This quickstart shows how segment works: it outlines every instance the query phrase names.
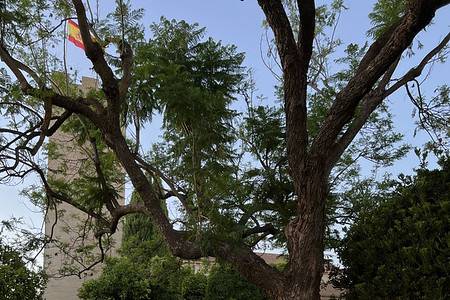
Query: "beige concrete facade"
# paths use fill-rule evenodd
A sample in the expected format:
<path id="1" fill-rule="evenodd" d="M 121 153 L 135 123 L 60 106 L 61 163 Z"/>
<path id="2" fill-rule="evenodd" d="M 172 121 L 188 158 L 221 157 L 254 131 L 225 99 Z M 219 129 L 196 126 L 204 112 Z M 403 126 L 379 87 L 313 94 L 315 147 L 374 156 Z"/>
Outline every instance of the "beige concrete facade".
<path id="1" fill-rule="evenodd" d="M 99 243 L 94 237 L 93 229 L 94 222 L 87 215 L 76 208 L 66 203 L 58 203 L 55 209 L 49 210 L 45 220 L 45 232 L 48 237 L 52 236 L 52 242 L 48 244 L 44 250 L 44 268 L 49 278 L 44 298 L 48 300 L 73 300 L 78 299 L 77 294 L 79 289 L 84 281 L 94 278 L 99 275 L 101 268 L 101 262 L 93 267 L 88 268 L 100 259 Z M 61 179 L 69 182 L 77 178 L 79 173 L 89 165 L 87 155 L 80 146 L 76 145 L 72 135 L 59 131 L 51 137 L 49 142 L 55 144 L 57 155 L 48 159 L 48 178 Z M 119 246 L 121 239 L 121 230 L 119 225 L 119 230 L 114 234 L 111 246 L 103 245 L 106 255 L 114 255 Z M 83 93 L 97 88 L 97 80 L 83 76 L 80 88 Z M 124 203 L 122 186 L 122 197 L 118 201 Z"/>

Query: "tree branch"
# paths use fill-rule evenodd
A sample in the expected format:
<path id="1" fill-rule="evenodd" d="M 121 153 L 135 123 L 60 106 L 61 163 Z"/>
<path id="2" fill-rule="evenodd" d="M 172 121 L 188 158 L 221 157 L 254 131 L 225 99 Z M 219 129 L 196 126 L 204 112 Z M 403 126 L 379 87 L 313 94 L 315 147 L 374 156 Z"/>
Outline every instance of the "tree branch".
<path id="1" fill-rule="evenodd" d="M 268 22 L 274 33 L 277 47 L 280 57 L 283 69 L 289 68 L 290 64 L 298 60 L 298 55 L 299 55 L 296 43 L 290 23 L 283 6 L 282 2 L 279 0 L 258 0 L 258 2 L 266 16 Z"/>
<path id="2" fill-rule="evenodd" d="M 103 117 L 92 110 L 87 103 L 89 100 L 79 97 L 75 99 L 71 97 L 61 95 L 56 93 L 52 90 L 45 87 L 37 88 L 32 87 L 20 70 L 24 68 L 25 65 L 12 57 L 3 45 L 0 45 L 0 57 L 6 64 L 16 77 L 20 84 L 21 89 L 24 94 L 29 96 L 33 96 L 47 103 L 48 102 L 62 108 L 64 108 L 70 112 L 84 115 L 100 128 L 102 128 L 105 124 Z"/>
<path id="3" fill-rule="evenodd" d="M 98 237 L 104 234 L 113 234 L 117 231 L 117 227 L 121 218 L 129 214 L 138 213 L 145 213 L 146 211 L 146 207 L 141 203 L 133 203 L 135 204 L 130 204 L 117 207 L 110 211 L 112 218 L 109 224 L 109 228 L 105 228 L 95 233 L 96 237 Z"/>
<path id="4" fill-rule="evenodd" d="M 187 198 L 185 194 L 180 194 L 180 189 L 176 186 L 175 182 L 158 169 L 153 166 L 147 162 L 141 157 L 137 154 L 135 156 L 136 161 L 148 172 L 151 173 L 160 178 L 167 184 L 171 191 L 172 192 L 168 195 L 171 196 L 175 196 L 181 203 L 185 209 L 188 214 L 193 215 L 194 213 L 192 209 L 192 205 L 191 204 L 187 202 Z"/>
<path id="5" fill-rule="evenodd" d="M 242 237 L 245 238 L 251 236 L 251 235 L 260 233 L 275 234 L 279 232 L 276 229 L 272 224 L 269 223 L 262 226 L 258 226 L 251 228 L 250 228 L 243 232 Z"/>
<path id="6" fill-rule="evenodd" d="M 13 58 L 6 49 L 3 44 L 0 44 L 0 56 L 1 58 L 16 77 L 20 83 L 21 89 L 25 91 L 31 88 L 31 86 L 25 77 L 19 69 L 19 65 L 18 61 Z"/>
<path id="7" fill-rule="evenodd" d="M 349 127 L 346 131 L 339 139 L 334 145 L 330 151 L 329 159 L 330 163 L 334 165 L 339 159 L 339 158 L 350 144 L 367 121 L 372 112 L 380 105 L 385 98 L 384 94 L 386 86 L 387 86 L 398 64 L 400 59 L 398 59 L 388 70 L 385 74 L 380 82 L 377 87 L 365 96 L 362 100 L 360 105 L 359 110 Z"/>
<path id="8" fill-rule="evenodd" d="M 416 67 L 412 68 L 399 80 L 393 85 L 387 89 L 386 88 L 399 61 L 399 59 L 390 67 L 379 84 L 377 88 L 365 96 L 361 102 L 360 111 L 354 119 L 349 127 L 336 144 L 331 152 L 330 157 L 334 164 L 339 157 L 345 150 L 360 130 L 364 125 L 371 114 L 382 102 L 386 98 L 408 82 L 421 75 L 423 70 L 430 60 L 444 48 L 450 40 L 450 32 L 441 42 L 426 55 Z"/>
<path id="9" fill-rule="evenodd" d="M 46 135 L 47 137 L 47 132 L 49 128 L 51 119 L 52 117 L 52 105 L 51 101 L 47 99 L 48 100 L 44 100 L 44 112 L 45 114 L 42 123 L 40 131 L 41 131 L 40 134 L 38 142 L 36 143 L 31 152 L 32 156 L 36 155 L 40 148 L 44 142 Z"/>
<path id="10" fill-rule="evenodd" d="M 421 75 L 425 67 L 433 57 L 443 50 L 445 46 L 449 43 L 450 39 L 450 33 L 448 33 L 442 41 L 425 56 L 422 60 L 416 67 L 412 68 L 404 75 L 394 84 L 385 91 L 384 95 L 386 97 L 390 95 L 406 84 L 408 82 Z"/>
<path id="11" fill-rule="evenodd" d="M 299 8 L 300 18 L 300 25 L 299 36 L 298 40 L 300 52 L 300 56 L 302 63 L 302 70 L 305 76 L 307 75 L 308 67 L 312 54 L 313 47 L 313 43 L 315 31 L 315 0 L 297 0 L 297 4 Z"/>
<path id="12" fill-rule="evenodd" d="M 45 174 L 42 169 L 35 165 L 30 166 L 39 176 L 44 186 L 47 195 L 50 197 L 66 203 L 76 208 L 90 216 L 106 224 L 109 222 L 101 215 L 96 213 L 91 210 L 86 208 L 75 201 L 74 201 L 67 196 L 61 193 L 59 193 L 52 189 L 48 182 Z"/>
<path id="13" fill-rule="evenodd" d="M 102 196 L 102 201 L 110 213 L 114 212 L 114 208 L 120 206 L 116 199 L 109 186 L 108 185 L 106 178 L 102 169 L 99 151 L 98 152 L 97 142 L 94 137 L 90 136 L 89 141 L 93 149 L 94 154 L 92 158 L 97 175 L 100 182 L 101 187 L 103 191 Z"/>
<path id="14" fill-rule="evenodd" d="M 306 100 L 307 94 L 307 77 L 308 67 L 312 51 L 312 44 L 314 33 L 314 20 L 315 16 L 314 1 L 308 0 L 298 4 L 303 10 L 300 12 L 301 16 L 301 30 L 299 46 L 297 46 L 291 26 L 282 3 L 280 0 L 257 0 L 266 16 L 268 22 L 274 33 L 277 47 L 280 57 L 283 69 L 284 99 L 286 118 L 287 151 L 289 159 L 291 174 L 297 182 L 300 179 L 305 160 L 308 141 Z"/>
<path id="15" fill-rule="evenodd" d="M 128 89 L 131 82 L 132 76 L 133 56 L 133 52 L 131 47 L 129 43 L 123 40 L 122 40 L 119 46 L 121 50 L 121 55 L 123 75 L 120 81 L 119 87 L 120 95 L 121 98 L 125 97 L 126 94 Z"/>
<path id="16" fill-rule="evenodd" d="M 317 161 L 327 160 L 328 154 L 344 126 L 351 120 L 359 103 L 377 81 L 401 55 L 406 48 L 410 45 L 416 35 L 430 23 L 435 14 L 436 10 L 444 4 L 444 2 L 449 3 L 450 1 L 439 1 L 411 0 L 406 13 L 398 23 L 394 25 L 389 29 L 376 41 L 372 45 L 361 62 L 354 76 L 348 83 L 346 87 L 339 92 L 318 134 L 311 147 L 311 153 L 315 156 Z M 332 168 L 332 161 L 327 161 L 326 166 L 328 170 Z"/>
<path id="17" fill-rule="evenodd" d="M 73 4 L 75 8 L 77 16 L 81 35 L 85 48 L 86 55 L 91 61 L 95 70 L 102 80 L 102 87 L 108 99 L 112 102 L 116 112 L 120 108 L 119 101 L 119 91 L 117 79 L 115 78 L 114 74 L 105 59 L 103 50 L 101 46 L 98 42 L 92 40 L 90 31 L 90 27 L 87 20 L 85 8 L 82 0 L 72 0 Z"/>
<path id="18" fill-rule="evenodd" d="M 178 231 L 174 229 L 163 209 L 162 209 L 158 193 L 154 189 L 142 170 L 140 165 L 136 162 L 136 158 L 129 147 L 119 128 L 116 132 L 109 132 L 106 141 L 113 150 L 127 173 L 136 191 L 143 201 L 147 209 L 146 212 L 151 218 L 162 234 L 173 254 L 181 258 L 189 259 L 193 259 L 202 257 L 202 251 L 195 241 L 188 240 L 185 232 Z"/>

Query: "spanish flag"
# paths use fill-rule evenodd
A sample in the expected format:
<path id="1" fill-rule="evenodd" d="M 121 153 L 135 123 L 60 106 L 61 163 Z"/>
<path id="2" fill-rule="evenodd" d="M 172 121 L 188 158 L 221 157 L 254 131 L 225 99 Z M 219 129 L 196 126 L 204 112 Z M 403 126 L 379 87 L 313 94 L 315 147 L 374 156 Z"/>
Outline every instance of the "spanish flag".
<path id="1" fill-rule="evenodd" d="M 68 40 L 70 41 L 76 46 L 84 50 L 85 48 L 82 39 L 80 30 L 78 24 L 71 20 L 68 20 Z"/>

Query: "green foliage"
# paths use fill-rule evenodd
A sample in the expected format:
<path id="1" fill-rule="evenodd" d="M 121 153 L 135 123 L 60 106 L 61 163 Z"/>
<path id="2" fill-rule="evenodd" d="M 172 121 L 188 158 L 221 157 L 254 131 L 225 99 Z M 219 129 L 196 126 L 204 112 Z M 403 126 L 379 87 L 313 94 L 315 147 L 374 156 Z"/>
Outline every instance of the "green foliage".
<path id="1" fill-rule="evenodd" d="M 7 300 L 27 299 L 32 300 L 41 300 L 46 282 L 45 274 L 41 271 L 37 271 L 29 269 L 26 264 L 22 253 L 3 243 L 0 235 L 0 294 L 2 299 Z"/>
<path id="2" fill-rule="evenodd" d="M 121 0 L 115 0 L 115 7 L 114 11 L 108 14 L 107 17 L 96 25 L 98 29 L 98 34 L 102 36 L 108 43 L 109 41 L 118 43 L 118 41 L 124 39 L 135 46 L 143 40 L 144 36 L 143 28 L 140 23 L 145 11 L 141 8 L 136 10 L 132 9 L 130 0 L 123 1 Z"/>
<path id="3" fill-rule="evenodd" d="M 266 106 L 254 106 L 250 105 L 248 109 L 248 113 L 244 118 L 241 129 L 240 136 L 244 143 L 245 150 L 258 162 L 258 165 L 251 165 L 245 169 L 241 180 L 242 184 L 239 187 L 241 193 L 240 198 L 242 202 L 238 204 L 246 213 L 253 210 L 258 212 L 258 217 L 265 222 L 272 224 L 282 232 L 282 228 L 287 221 L 293 214 L 295 210 L 295 202 L 291 196 L 293 193 L 293 186 L 287 172 L 288 166 L 287 166 L 285 138 L 285 124 L 282 115 L 283 113 L 281 108 Z M 284 243 L 284 236 L 281 234 L 273 239 L 281 245 Z M 247 200 L 250 194 L 253 200 L 249 205 Z M 277 211 L 276 215 L 270 212 Z M 249 220 L 249 224 L 254 224 Z"/>
<path id="4" fill-rule="evenodd" d="M 120 252 L 123 256 L 128 257 L 135 262 L 146 262 L 150 258 L 156 256 L 166 256 L 170 253 L 164 241 L 159 232 L 155 229 L 150 217 L 143 214 L 132 214 L 125 217 L 123 225 L 123 237 Z M 131 199 L 130 203 L 138 203 L 141 201 L 137 193 L 133 193 Z"/>
<path id="5" fill-rule="evenodd" d="M 229 267 L 214 265 L 209 273 L 206 264 L 201 271 L 195 272 L 188 263 L 184 263 L 171 255 L 160 235 L 154 228 L 149 217 L 141 214 L 136 215 L 128 215 L 125 219 L 123 240 L 120 252 L 120 257 L 108 259 L 100 277 L 89 281 L 85 282 L 79 292 L 79 298 L 87 300 L 105 300 L 114 299 L 126 300 L 130 299 L 143 300 L 157 299 L 162 300 L 179 300 L 183 299 L 190 300 L 213 299 L 263 299 L 259 290 L 253 285 L 249 283 Z M 133 193 L 131 203 L 142 201 Z M 214 297 L 220 293 L 220 298 Z"/>
<path id="6" fill-rule="evenodd" d="M 450 164 L 448 160 L 442 163 L 442 170 L 419 170 L 416 177 L 403 176 L 395 192 L 384 198 L 380 205 L 369 209 L 360 214 L 358 221 L 351 227 L 339 251 L 339 255 L 345 267 L 344 273 L 336 279 L 340 286 L 348 290 L 348 299 L 383 299 L 388 298 L 403 299 L 407 298 L 424 299 L 445 299 L 448 295 L 448 287 L 450 283 L 448 273 L 450 267 L 448 259 L 450 252 L 448 243 L 450 238 L 449 231 L 450 222 L 449 218 L 450 210 Z"/>
<path id="7" fill-rule="evenodd" d="M 236 46 L 226 46 L 209 38 L 204 40 L 205 28 L 199 28 L 198 24 L 191 25 L 183 21 L 168 20 L 163 17 L 159 23 L 154 23 L 151 27 L 153 38 L 137 49 L 135 61 L 136 66 L 135 73 L 134 93 L 131 98 L 132 105 L 137 107 L 143 121 L 150 118 L 155 108 L 164 111 L 164 123 L 167 128 L 178 132 L 202 130 L 202 133 L 208 134 L 208 129 L 214 134 L 220 134 L 222 127 L 211 128 L 210 126 L 218 126 L 233 115 L 227 107 L 232 99 L 232 95 L 241 79 L 241 64 L 244 57 L 242 53 L 236 53 Z M 208 125 L 206 121 L 215 121 Z"/>
<path id="8" fill-rule="evenodd" d="M 369 17 L 372 23 L 373 27 L 368 31 L 368 35 L 377 38 L 389 28 L 389 27 L 397 22 L 405 12 L 406 4 L 406 0 L 378 0 L 375 4 L 373 10 L 369 15 Z"/>
<path id="9" fill-rule="evenodd" d="M 2 29 L 2 37 L 7 38 L 9 42 L 24 42 L 28 36 L 27 32 L 34 27 L 36 23 L 44 22 L 46 16 L 41 12 L 49 8 L 49 3 L 44 0 L 33 1 L 25 0 L 18 0 L 16 1 L 3 1 L 0 4 L 0 21 Z M 40 36 L 44 34 L 44 30 L 37 32 Z M 5 35 L 3 34 L 4 30 L 11 34 Z"/>
<path id="10" fill-rule="evenodd" d="M 228 266 L 222 265 L 215 265 L 212 269 L 208 279 L 208 283 L 206 289 L 206 295 L 205 300 L 221 300 L 219 299 L 228 300 L 261 300 L 266 299 L 258 288 L 244 279 L 238 273 Z"/>
<path id="11" fill-rule="evenodd" d="M 152 285 L 151 287 L 149 272 L 144 265 L 131 262 L 128 258 L 124 257 L 120 258 L 111 258 L 106 263 L 101 276 L 97 279 L 86 281 L 80 290 L 78 296 L 82 299 L 114 300 L 117 299 L 125 300 L 132 299 L 151 299 Z"/>
<path id="12" fill-rule="evenodd" d="M 285 131 L 281 108 L 258 106 L 249 108 L 248 116 L 244 120 L 244 128 L 243 133 L 249 147 L 248 151 L 255 156 L 255 159 L 261 159 L 263 164 L 272 168 L 276 165 L 271 165 L 285 155 Z M 265 153 L 264 157 L 258 157 L 259 152 Z"/>
<path id="13" fill-rule="evenodd" d="M 206 288 L 208 281 L 208 276 L 202 273 L 189 272 L 184 278 L 182 283 L 181 290 L 181 295 L 183 299 L 190 300 L 200 300 L 205 299 L 205 294 Z"/>
<path id="14" fill-rule="evenodd" d="M 154 230 L 150 219 L 144 215 L 138 214 L 125 217 L 123 239 L 119 257 L 107 260 L 101 276 L 97 279 L 85 282 L 79 292 L 80 299 L 96 299 L 100 300 L 115 299 L 125 300 L 130 299 L 144 300 L 149 299 L 181 299 L 181 288 L 184 276 L 189 274 L 190 270 L 183 267 L 177 259 L 170 255 L 158 232 Z M 131 203 L 135 203 L 140 201 L 137 195 L 133 194 Z"/>
<path id="15" fill-rule="evenodd" d="M 265 299 L 261 291 L 241 277 L 238 273 L 228 266 L 214 265 L 209 273 L 199 272 L 195 273 L 189 266 L 183 266 L 176 258 L 167 255 L 163 257 L 157 256 L 143 261 L 137 262 L 127 256 L 108 260 L 101 276 L 97 279 L 90 280 L 84 283 L 78 294 L 81 299 L 90 300 L 105 300 L 114 299 L 126 300 L 130 299 L 143 300 L 182 300 L 214 300 L 218 299 L 231 300 L 261 300 Z"/>
<path id="16" fill-rule="evenodd" d="M 242 53 L 237 53 L 235 46 L 225 45 L 210 38 L 205 38 L 205 29 L 195 24 L 191 25 L 183 21 L 169 20 L 162 18 L 160 23 L 151 25 L 153 36 L 151 40 L 136 51 L 135 81 L 131 91 L 129 107 L 133 107 L 138 113 L 140 122 L 150 121 L 154 112 L 161 112 L 163 117 L 163 142 L 154 145 L 150 160 L 154 165 L 158 165 L 164 173 L 171 174 L 171 179 L 185 191 L 187 204 L 196 210 L 196 214 L 186 221 L 193 229 L 193 234 L 206 230 L 228 232 L 209 226 L 213 224 L 227 224 L 229 216 L 219 213 L 220 207 L 232 198 L 229 193 L 237 184 L 233 178 L 235 153 L 234 146 L 237 140 L 236 131 L 233 127 L 237 113 L 230 108 L 243 77 L 243 69 L 241 65 L 244 57 Z M 212 221 L 205 223 L 205 217 Z"/>

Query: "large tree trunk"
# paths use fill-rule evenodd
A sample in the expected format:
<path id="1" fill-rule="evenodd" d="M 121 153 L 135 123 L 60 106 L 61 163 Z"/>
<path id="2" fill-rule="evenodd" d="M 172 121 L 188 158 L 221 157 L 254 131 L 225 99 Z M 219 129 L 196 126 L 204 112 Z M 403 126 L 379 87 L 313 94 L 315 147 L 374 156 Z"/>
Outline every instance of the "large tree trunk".
<path id="1" fill-rule="evenodd" d="M 286 229 L 286 234 L 288 241 L 289 258 L 285 294 L 276 299 L 319 299 L 320 284 L 323 271 L 324 234 L 325 230 L 325 201 L 327 194 L 326 172 L 315 170 L 305 175 L 303 182 L 296 184 L 296 190 L 299 198 L 298 203 L 299 216 L 289 223 Z"/>
<path id="2" fill-rule="evenodd" d="M 326 179 L 328 172 L 318 166 L 316 170 L 302 173 L 305 179 L 301 184 L 295 184 L 296 192 L 299 198 L 298 203 L 299 216 L 290 222 L 285 231 L 288 242 L 289 258 L 286 272 L 281 281 L 274 281 L 270 286 L 264 286 L 259 282 L 255 282 L 255 278 L 246 277 L 265 291 L 269 299 L 278 300 L 313 300 L 320 299 L 320 284 L 323 272 L 324 262 L 323 258 L 324 246 L 325 220 L 325 204 L 328 191 L 328 187 Z M 240 273 L 245 275 L 245 271 Z"/>

